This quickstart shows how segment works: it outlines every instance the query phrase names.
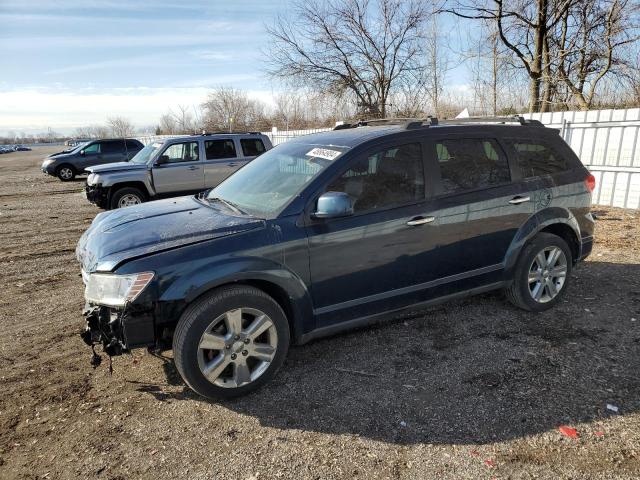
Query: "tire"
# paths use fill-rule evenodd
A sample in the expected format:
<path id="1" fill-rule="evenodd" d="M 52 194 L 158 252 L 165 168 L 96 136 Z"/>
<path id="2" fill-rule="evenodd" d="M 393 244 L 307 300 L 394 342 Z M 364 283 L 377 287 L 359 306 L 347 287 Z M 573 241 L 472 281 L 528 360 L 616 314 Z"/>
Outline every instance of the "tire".
<path id="1" fill-rule="evenodd" d="M 173 351 L 176 368 L 188 386 L 201 396 L 211 399 L 226 399 L 244 395 L 257 389 L 272 379 L 285 360 L 290 341 L 289 326 L 286 316 L 279 304 L 264 292 L 254 287 L 238 285 L 220 288 L 206 295 L 189 306 L 180 318 L 173 338 Z M 238 318 L 242 327 L 229 329 L 229 325 L 238 324 Z M 258 320 L 261 313 L 267 320 Z M 252 330 L 258 335 L 252 336 Z M 208 370 L 209 379 L 205 374 Z"/>
<path id="2" fill-rule="evenodd" d="M 508 299 L 514 305 L 527 311 L 540 312 L 550 309 L 558 303 L 564 295 L 569 285 L 573 261 L 571 251 L 567 244 L 561 237 L 547 233 L 539 233 L 524 247 L 519 257 L 514 270 L 514 277 L 511 286 L 505 292 Z M 552 254 L 557 256 L 555 265 L 545 267 L 544 263 L 538 255 L 543 254 L 545 262 L 553 261 Z M 564 267 L 564 275 L 559 274 L 563 271 L 560 267 Z M 553 293 L 552 284 L 555 289 L 555 294 Z"/>
<path id="3" fill-rule="evenodd" d="M 64 164 L 57 167 L 56 172 L 56 176 L 63 182 L 75 180 L 76 172 L 72 166 L 67 164 Z"/>
<path id="4" fill-rule="evenodd" d="M 115 209 L 140 204 L 146 201 L 146 196 L 140 189 L 133 187 L 125 187 L 117 190 L 111 195 L 110 206 L 111 209 Z"/>

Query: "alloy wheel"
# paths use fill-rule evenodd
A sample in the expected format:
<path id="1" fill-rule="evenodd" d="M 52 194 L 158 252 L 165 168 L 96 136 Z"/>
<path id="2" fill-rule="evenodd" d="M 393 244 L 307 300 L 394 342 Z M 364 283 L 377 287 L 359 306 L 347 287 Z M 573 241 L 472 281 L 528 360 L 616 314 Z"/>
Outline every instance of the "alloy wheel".
<path id="1" fill-rule="evenodd" d="M 64 167 L 59 170 L 59 176 L 64 180 L 70 180 L 73 176 L 73 171 L 68 167 Z"/>
<path id="2" fill-rule="evenodd" d="M 236 388 L 251 383 L 261 376 L 268 368 L 275 356 L 278 342 L 276 327 L 272 320 L 262 311 L 251 308 L 239 308 L 224 313 L 211 322 L 202 335 L 199 342 L 197 355 L 199 368 L 208 381 L 218 386 L 228 388 Z"/>
<path id="3" fill-rule="evenodd" d="M 536 255 L 529 269 L 528 278 L 528 286 L 530 294 L 535 301 L 541 303 L 546 303 L 550 301 L 558 295 L 564 286 L 567 273 L 567 259 L 563 251 L 559 247 L 551 246 L 543 249 Z"/>

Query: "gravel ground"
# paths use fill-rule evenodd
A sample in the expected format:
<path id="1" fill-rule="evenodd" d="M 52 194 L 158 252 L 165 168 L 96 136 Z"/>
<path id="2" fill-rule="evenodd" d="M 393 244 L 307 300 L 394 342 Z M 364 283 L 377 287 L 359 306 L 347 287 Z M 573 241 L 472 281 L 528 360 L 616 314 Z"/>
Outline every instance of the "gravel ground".
<path id="1" fill-rule="evenodd" d="M 416 312 L 383 325 L 295 347 L 274 382 L 256 393 L 233 402 L 205 402 L 181 383 L 168 353 L 163 359 L 141 351 L 115 359 L 112 377 L 105 365 L 94 371 L 89 364 L 89 351 L 77 335 L 82 326 L 83 287 L 73 253 L 78 238 L 98 211 L 82 197 L 83 180 L 64 184 L 39 172 L 38 165 L 47 149 L 0 155 L 0 332 L 0 478 L 90 478 L 107 479 L 144 478 L 242 479 L 425 478 L 640 478 L 640 211 L 600 208 L 593 256 L 577 268 L 563 304 L 539 316 L 515 309 L 497 292 Z M 578 438 L 568 438 L 557 429 L 564 425 L 577 429 Z M 619 407 L 617 412 L 607 409 L 607 403 Z"/>

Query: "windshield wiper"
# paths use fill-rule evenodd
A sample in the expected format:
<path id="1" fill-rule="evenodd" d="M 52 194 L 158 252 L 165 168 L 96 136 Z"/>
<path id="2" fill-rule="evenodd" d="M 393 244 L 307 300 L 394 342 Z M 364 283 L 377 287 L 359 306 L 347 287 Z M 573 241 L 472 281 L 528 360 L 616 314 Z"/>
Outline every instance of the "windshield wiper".
<path id="1" fill-rule="evenodd" d="M 247 212 L 244 211 L 234 203 L 219 197 L 206 197 L 204 198 L 208 201 L 217 201 L 224 204 L 225 205 L 232 210 L 233 210 L 237 213 L 243 215 L 247 215 Z"/>

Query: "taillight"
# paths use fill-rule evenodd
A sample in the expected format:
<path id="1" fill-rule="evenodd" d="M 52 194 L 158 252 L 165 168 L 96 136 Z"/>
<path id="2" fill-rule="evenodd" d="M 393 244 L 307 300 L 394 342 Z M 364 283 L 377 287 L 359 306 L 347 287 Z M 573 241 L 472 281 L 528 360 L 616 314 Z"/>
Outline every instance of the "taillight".
<path id="1" fill-rule="evenodd" d="M 585 180 L 585 184 L 587 188 L 590 192 L 594 191 L 596 185 L 596 181 L 595 177 L 591 174 L 589 174 Z"/>

